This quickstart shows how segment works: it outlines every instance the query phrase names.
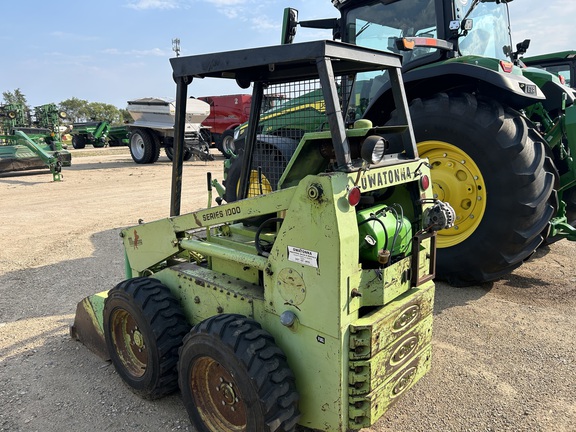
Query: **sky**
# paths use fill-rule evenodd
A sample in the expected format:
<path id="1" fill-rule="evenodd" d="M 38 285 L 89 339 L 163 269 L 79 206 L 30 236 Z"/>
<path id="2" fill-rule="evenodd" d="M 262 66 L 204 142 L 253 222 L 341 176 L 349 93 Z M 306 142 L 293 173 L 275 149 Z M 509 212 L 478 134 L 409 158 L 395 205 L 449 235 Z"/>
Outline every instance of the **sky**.
<path id="1" fill-rule="evenodd" d="M 26 97 L 30 106 L 60 102 L 74 97 L 92 102 L 102 102 L 124 109 L 128 100 L 146 97 L 176 97 L 169 59 L 175 56 L 172 46 L 172 39 L 180 39 L 180 56 L 226 51 L 279 44 L 284 7 L 298 8 L 300 20 L 335 17 L 339 14 L 328 0 L 56 0 L 12 0 L 3 2 L 0 30 L 0 92 L 20 90 Z M 528 56 L 576 48 L 576 0 L 514 0 L 510 5 L 514 44 L 525 39 L 532 39 Z M 188 90 L 189 96 L 205 96 L 247 92 L 234 85 L 232 80 L 193 80 Z M 295 42 L 331 38 L 331 31 L 299 28 Z"/>

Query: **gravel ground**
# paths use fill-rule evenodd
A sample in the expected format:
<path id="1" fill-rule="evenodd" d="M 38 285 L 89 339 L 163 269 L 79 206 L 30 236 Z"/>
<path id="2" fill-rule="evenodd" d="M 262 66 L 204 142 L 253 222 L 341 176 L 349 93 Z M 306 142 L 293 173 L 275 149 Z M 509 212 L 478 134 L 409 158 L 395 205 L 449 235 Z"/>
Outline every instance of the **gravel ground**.
<path id="1" fill-rule="evenodd" d="M 123 255 L 118 231 L 142 219 L 148 221 L 168 216 L 171 164 L 164 156 L 154 165 L 141 166 L 133 163 L 126 148 L 73 150 L 73 167 L 65 169 L 63 182 L 54 183 L 49 173 L 0 176 L 0 323 L 0 431 L 193 431 L 178 394 L 153 402 L 140 399 L 126 388 L 110 364 L 102 361 L 81 344 L 70 339 L 69 332 L 77 302 L 91 293 L 110 288 L 123 279 Z M 534 258 L 508 277 L 494 283 L 459 290 L 438 282 L 434 316 L 433 363 L 431 372 L 409 392 L 369 431 L 576 431 L 576 364 L 575 331 L 576 279 L 575 244 L 563 240 L 537 253 Z M 186 162 L 184 172 L 182 212 L 206 206 L 206 170 L 220 177 L 222 160 L 218 155 L 215 162 Z"/>

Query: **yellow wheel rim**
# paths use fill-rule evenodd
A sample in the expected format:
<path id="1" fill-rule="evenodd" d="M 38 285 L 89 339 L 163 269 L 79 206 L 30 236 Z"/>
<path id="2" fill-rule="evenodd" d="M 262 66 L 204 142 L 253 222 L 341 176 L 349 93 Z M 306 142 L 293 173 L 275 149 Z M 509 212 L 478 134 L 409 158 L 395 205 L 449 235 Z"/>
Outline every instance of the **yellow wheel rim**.
<path id="1" fill-rule="evenodd" d="M 484 180 L 480 170 L 469 155 L 454 145 L 441 141 L 425 141 L 418 144 L 419 157 L 428 158 L 432 167 L 431 173 L 434 196 L 443 201 L 450 203 L 456 213 L 455 227 L 445 230 L 438 231 L 437 244 L 438 248 L 446 248 L 459 244 L 472 235 L 479 225 L 484 215 L 486 208 L 486 189 Z"/>
<path id="2" fill-rule="evenodd" d="M 259 184 L 258 172 L 256 170 L 252 170 L 250 174 L 248 192 L 247 198 L 270 193 L 273 191 L 271 184 L 264 174 L 261 175 L 261 184 Z M 237 194 L 239 194 L 240 181 L 238 182 L 237 189 Z"/>

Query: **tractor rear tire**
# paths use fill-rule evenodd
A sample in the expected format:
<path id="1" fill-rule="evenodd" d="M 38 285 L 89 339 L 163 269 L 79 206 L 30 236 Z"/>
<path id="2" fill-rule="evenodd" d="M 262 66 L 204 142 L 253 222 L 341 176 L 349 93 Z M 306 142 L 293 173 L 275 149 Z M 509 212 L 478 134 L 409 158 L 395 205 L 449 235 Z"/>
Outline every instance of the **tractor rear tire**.
<path id="1" fill-rule="evenodd" d="M 133 392 L 146 399 L 156 399 L 171 393 L 177 390 L 177 370 L 178 352 L 184 337 L 189 332 L 190 327 L 178 302 L 167 287 L 157 280 L 149 277 L 137 277 L 121 282 L 109 292 L 104 308 L 104 333 L 108 352 L 118 374 Z"/>
<path id="2" fill-rule="evenodd" d="M 430 98 L 413 100 L 409 106 L 420 157 L 429 158 L 432 168 L 431 174 L 435 195 L 451 204 L 457 213 L 456 227 L 438 232 L 437 278 L 456 286 L 466 286 L 495 280 L 509 273 L 516 268 L 536 250 L 547 234 L 550 220 L 556 212 L 557 196 L 554 189 L 555 175 L 546 166 L 546 149 L 542 140 L 519 113 L 496 101 L 465 93 L 452 94 L 440 93 Z"/>
<path id="3" fill-rule="evenodd" d="M 140 164 L 146 164 L 155 162 L 158 158 L 159 152 L 160 150 L 153 136 L 147 131 L 143 129 L 135 129 L 131 134 L 129 140 L 129 145 L 131 156 L 135 163 Z"/>
<path id="4" fill-rule="evenodd" d="M 78 135 L 73 135 L 72 138 L 72 144 L 74 149 L 81 149 L 85 148 L 86 144 L 85 140 L 82 136 Z"/>
<path id="5" fill-rule="evenodd" d="M 248 197 L 264 194 L 277 190 L 278 183 L 289 161 L 285 158 L 280 150 L 268 146 L 264 147 L 257 147 L 254 151 L 252 160 L 253 162 L 253 167 L 250 173 Z M 240 184 L 240 176 L 242 171 L 243 157 L 244 157 L 243 150 L 240 150 L 238 156 L 232 161 L 224 185 L 227 187 L 223 198 L 228 202 L 232 202 L 238 200 L 238 191 Z M 259 184 L 257 167 L 261 166 L 262 180 L 261 184 Z"/>
<path id="6" fill-rule="evenodd" d="M 298 405 L 299 397 L 295 387 L 295 380 L 283 353 L 276 345 L 272 336 L 256 322 L 241 315 L 221 314 L 209 318 L 195 326 L 186 337 L 182 346 L 178 365 L 179 381 L 183 401 L 192 424 L 200 432 L 241 431 L 286 432 L 294 431 L 299 417 Z"/>

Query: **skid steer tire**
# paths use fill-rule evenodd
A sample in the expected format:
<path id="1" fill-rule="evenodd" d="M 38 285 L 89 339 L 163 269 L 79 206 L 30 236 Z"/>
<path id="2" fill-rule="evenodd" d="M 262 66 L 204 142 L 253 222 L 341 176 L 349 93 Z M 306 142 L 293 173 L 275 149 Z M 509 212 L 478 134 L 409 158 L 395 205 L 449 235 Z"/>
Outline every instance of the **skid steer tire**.
<path id="1" fill-rule="evenodd" d="M 147 131 L 143 129 L 136 129 L 130 134 L 129 145 L 131 156 L 135 163 L 140 164 L 147 164 L 155 162 L 157 160 L 159 153 L 159 149 L 152 135 Z"/>
<path id="2" fill-rule="evenodd" d="M 167 287 L 156 279 L 145 277 L 137 277 L 122 282 L 109 292 L 104 308 L 104 332 L 107 349 L 116 371 L 133 392 L 146 399 L 156 399 L 171 393 L 177 390 L 177 368 L 178 352 L 184 337 L 189 332 L 190 327 L 178 302 Z"/>
<path id="3" fill-rule="evenodd" d="M 296 391 L 294 377 L 281 350 L 276 345 L 272 336 L 256 322 L 241 315 L 223 314 L 211 317 L 195 326 L 186 337 L 182 346 L 178 365 L 179 381 L 183 401 L 193 425 L 200 432 L 243 431 L 276 432 L 294 432 L 299 416 L 298 405 L 299 397 Z"/>
<path id="4" fill-rule="evenodd" d="M 432 180 L 435 194 L 439 199 L 448 201 L 457 212 L 456 227 L 438 232 L 437 278 L 456 286 L 466 286 L 495 280 L 507 274 L 516 268 L 537 249 L 547 234 L 550 220 L 555 214 L 557 206 L 557 195 L 554 189 L 556 178 L 546 167 L 546 149 L 539 136 L 519 113 L 494 100 L 485 99 L 466 93 L 449 94 L 441 93 L 427 99 L 414 99 L 409 106 L 419 152 L 421 157 L 430 159 Z"/>

